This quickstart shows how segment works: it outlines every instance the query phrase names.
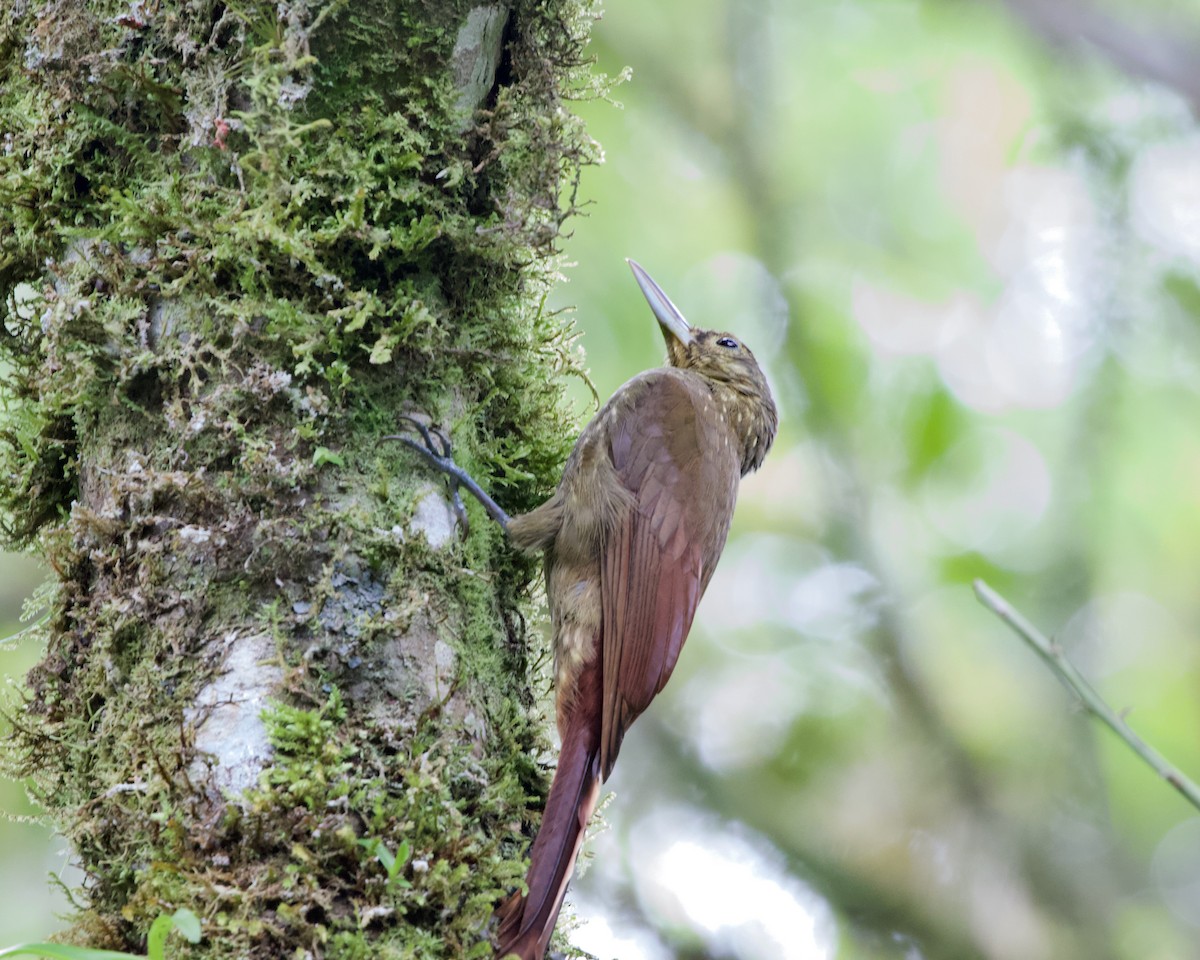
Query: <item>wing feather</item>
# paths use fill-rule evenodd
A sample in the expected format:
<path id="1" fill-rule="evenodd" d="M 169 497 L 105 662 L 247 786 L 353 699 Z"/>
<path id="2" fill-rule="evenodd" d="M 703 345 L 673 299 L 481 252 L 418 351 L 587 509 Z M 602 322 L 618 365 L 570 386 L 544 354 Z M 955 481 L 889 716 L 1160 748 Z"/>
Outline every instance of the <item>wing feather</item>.
<path id="1" fill-rule="evenodd" d="M 606 541 L 601 567 L 603 685 L 600 754 L 602 777 L 609 776 L 627 728 L 665 685 L 675 666 L 709 575 L 723 546 L 732 510 L 739 470 L 731 450 L 712 435 L 719 425 L 702 420 L 705 389 L 664 371 L 662 376 L 645 378 L 613 426 L 609 449 L 618 478 L 633 496 L 631 508 L 625 512 Z"/>

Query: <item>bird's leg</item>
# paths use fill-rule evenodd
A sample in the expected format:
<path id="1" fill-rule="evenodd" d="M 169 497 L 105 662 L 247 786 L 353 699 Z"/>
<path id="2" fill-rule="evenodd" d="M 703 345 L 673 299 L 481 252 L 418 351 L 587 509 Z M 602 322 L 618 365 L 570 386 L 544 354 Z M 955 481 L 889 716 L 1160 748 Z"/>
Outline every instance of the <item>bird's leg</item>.
<path id="1" fill-rule="evenodd" d="M 431 428 L 410 416 L 404 415 L 400 419 L 412 427 L 420 437 L 420 441 L 405 433 L 383 436 L 382 440 L 398 441 L 417 453 L 431 466 L 447 477 L 454 510 L 464 529 L 468 529 L 466 512 L 458 488 L 463 487 L 480 502 L 490 517 L 494 520 L 507 532 L 511 518 L 482 488 L 468 473 L 453 460 L 450 441 L 444 433 L 436 428 Z"/>

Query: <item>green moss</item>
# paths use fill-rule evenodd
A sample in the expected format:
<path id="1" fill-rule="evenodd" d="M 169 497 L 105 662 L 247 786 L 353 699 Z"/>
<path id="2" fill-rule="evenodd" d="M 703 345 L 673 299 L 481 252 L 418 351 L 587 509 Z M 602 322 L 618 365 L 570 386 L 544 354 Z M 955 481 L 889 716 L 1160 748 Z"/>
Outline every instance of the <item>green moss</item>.
<path id="1" fill-rule="evenodd" d="M 269 4 L 241 13 L 212 4 L 163 5 L 145 28 L 110 37 L 122 5 L 94 4 L 95 10 L 50 3 L 29 5 L 22 26 L 52 21 L 67 37 L 52 49 L 28 45 L 25 60 L 43 58 L 45 77 L 22 78 L 15 45 L 6 64 L 3 127 L 18 131 L 0 159 L 0 202 L 19 212 L 14 232 L 0 241 L 0 284 L 8 293 L 14 392 L 39 399 L 40 429 L 106 407 L 115 387 L 170 388 L 178 373 L 221 377 L 243 352 L 255 355 L 339 400 L 365 362 L 405 376 L 411 399 L 452 384 L 484 383 L 505 360 L 559 336 L 533 310 L 548 281 L 545 268 L 516 269 L 531 246 L 545 252 L 570 208 L 558 199 L 563 173 L 593 159 L 591 144 L 561 108 L 542 113 L 544 99 L 558 97 L 547 63 L 570 75 L 572 32 L 542 50 L 536 34 L 515 45 L 513 71 L 523 66 L 529 77 L 502 89 L 483 123 L 465 138 L 458 130 L 448 74 L 434 70 L 454 38 L 444 25 L 421 29 L 392 2 L 331 6 L 316 29 L 284 28 Z M 30 424 L 9 451 L 8 513 L 30 522 L 12 532 L 19 541 L 37 531 L 26 502 L 37 493 L 44 518 L 71 499 L 71 487 L 37 480 Z M 192 70 L 181 52 L 208 35 L 218 14 L 237 41 Z M 61 52 L 84 44 L 94 29 L 115 44 L 78 57 L 102 83 L 84 83 Z M 533 35 L 553 12 L 535 8 L 516 14 Z M 18 309 L 11 296 L 22 280 L 38 289 L 37 299 Z M 206 352 L 178 337 L 181 326 L 205 341 Z M 554 360 L 575 365 L 564 344 Z M 185 293 L 189 316 L 174 316 Z M 41 284 L 46 262 L 56 283 Z M 506 380 L 528 384 L 516 368 Z M 51 452 L 61 464 L 63 439 Z"/>
<path id="2" fill-rule="evenodd" d="M 183 857 L 147 865 L 136 878 L 136 894 L 123 906 L 124 917 L 140 926 L 162 912 L 162 904 L 202 901 L 211 924 L 221 931 L 227 955 L 261 955 L 273 939 L 286 938 L 319 949 L 329 946 L 331 956 L 355 956 L 368 949 L 404 956 L 461 957 L 487 950 L 486 925 L 496 900 L 521 877 L 521 864 L 502 854 L 496 825 L 520 815 L 524 797 L 512 790 L 503 762 L 474 759 L 466 746 L 448 746 L 442 732 L 426 728 L 397 754 L 365 737 L 335 689 L 326 705 L 309 711 L 279 704 L 267 716 L 277 759 L 260 784 L 210 830 L 209 845 L 231 853 L 217 866 Z M 387 770 L 387 776 L 365 776 L 364 769 Z M 227 882 L 232 874 L 242 879 L 235 887 Z"/>
<path id="3" fill-rule="evenodd" d="M 137 948 L 153 918 L 185 905 L 201 916 L 205 939 L 182 950 L 193 956 L 467 956 L 486 951 L 487 919 L 500 894 L 520 878 L 530 803 L 547 785 L 531 758 L 542 741 L 530 685 L 543 651 L 526 633 L 536 561 L 513 554 L 480 516 L 465 539 L 435 551 L 406 526 L 427 477 L 402 446 L 379 444 L 405 411 L 423 410 L 452 433 L 458 457 L 517 512 L 545 497 L 575 430 L 562 399 L 562 378 L 582 373 L 570 330 L 541 306 L 554 275 L 556 243 L 580 170 L 597 152 L 562 100 L 592 91 L 581 49 L 591 11 L 574 0 L 528 0 L 513 8 L 498 84 L 473 118 L 463 117 L 446 63 L 469 5 L 369 0 L 324 3 L 28 0 L 0 29 L 0 204 L 13 215 L 0 237 L 1 505 L 7 544 L 44 553 L 60 580 L 42 661 L 29 677 L 5 766 L 24 777 L 76 849 L 89 882 L 76 937 L 101 945 Z M 206 790 L 191 707 L 222 667 L 227 648 L 253 637 L 269 637 L 283 682 L 266 722 L 276 752 L 258 787 L 235 803 Z M 378 850 L 407 853 L 399 874 L 389 876 Z"/>

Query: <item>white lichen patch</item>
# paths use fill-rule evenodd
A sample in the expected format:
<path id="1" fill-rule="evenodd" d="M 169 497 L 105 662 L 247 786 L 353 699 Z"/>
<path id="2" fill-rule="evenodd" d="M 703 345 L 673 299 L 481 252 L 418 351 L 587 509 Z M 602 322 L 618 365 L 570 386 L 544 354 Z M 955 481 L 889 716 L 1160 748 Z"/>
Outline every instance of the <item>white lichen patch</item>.
<path id="1" fill-rule="evenodd" d="M 408 529 L 410 534 L 423 536 L 432 549 L 441 549 L 447 545 L 455 534 L 457 519 L 451 504 L 437 486 L 428 483 L 422 489 L 418 496 L 415 510 L 409 522 Z"/>
<path id="2" fill-rule="evenodd" d="M 186 721 L 193 727 L 195 748 L 199 755 L 188 772 L 193 780 L 209 779 L 212 788 L 237 795 L 256 785 L 258 774 L 269 760 L 272 752 L 262 714 L 270 698 L 276 694 L 283 678 L 282 670 L 276 661 L 273 639 L 266 633 L 243 637 L 231 632 L 220 641 L 226 648 L 223 671 L 201 691 L 194 706 L 185 711 Z"/>
<path id="3" fill-rule="evenodd" d="M 212 532 L 209 528 L 192 525 L 185 525 L 179 529 L 178 534 L 181 540 L 188 543 L 195 544 L 203 544 L 208 542 L 212 537 Z"/>

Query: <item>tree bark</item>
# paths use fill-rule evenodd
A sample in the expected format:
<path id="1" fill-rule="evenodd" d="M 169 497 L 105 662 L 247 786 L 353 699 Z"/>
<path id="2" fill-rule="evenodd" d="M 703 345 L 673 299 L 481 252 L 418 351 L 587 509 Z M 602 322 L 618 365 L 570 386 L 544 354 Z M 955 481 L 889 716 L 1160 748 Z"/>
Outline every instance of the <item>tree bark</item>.
<path id="1" fill-rule="evenodd" d="M 579 171 L 596 150 L 561 101 L 593 84 L 581 55 L 590 14 L 577 0 L 518 0 L 510 5 L 410 0 L 122 0 L 15 0 L 0 37 L 0 210 L 13 212 L 0 237 L 5 412 L 1 439 L 7 543 L 41 552 L 57 575 L 42 632 L 48 652 L 29 677 L 6 756 L 72 844 L 87 879 L 71 940 L 137 950 L 156 916 L 187 906 L 201 918 L 204 938 L 185 955 L 222 957 L 485 957 L 491 907 L 521 877 L 524 848 L 543 792 L 540 642 L 525 635 L 535 564 L 512 553 L 481 513 L 462 531 L 442 488 L 400 445 L 378 443 L 405 412 L 424 412 L 452 433 L 459 459 L 484 478 L 511 512 L 531 507 L 547 492 L 575 430 L 560 387 L 580 367 L 567 331 L 541 308 Z"/>

